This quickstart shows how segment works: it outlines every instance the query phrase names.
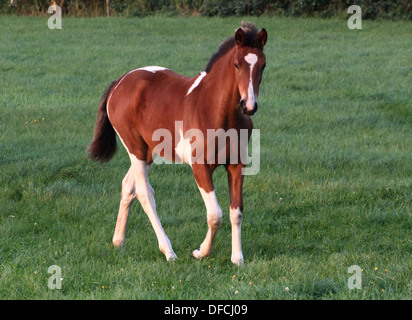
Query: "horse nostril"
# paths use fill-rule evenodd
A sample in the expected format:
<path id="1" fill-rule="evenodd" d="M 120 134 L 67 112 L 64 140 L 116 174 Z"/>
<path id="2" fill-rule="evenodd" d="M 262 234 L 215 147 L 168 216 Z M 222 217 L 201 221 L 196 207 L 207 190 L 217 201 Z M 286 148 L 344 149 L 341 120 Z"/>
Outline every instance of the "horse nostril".
<path id="1" fill-rule="evenodd" d="M 239 106 L 242 113 L 243 111 L 243 113 L 247 112 L 247 109 L 246 102 L 243 98 L 242 100 L 241 98 Z"/>
<path id="2" fill-rule="evenodd" d="M 253 111 L 253 113 L 256 113 L 258 109 L 258 105 L 259 104 L 255 103 Z"/>
<path id="3" fill-rule="evenodd" d="M 250 116 L 254 115 L 257 111 L 258 107 L 257 103 L 255 103 L 254 106 L 255 107 L 251 110 L 246 110 L 245 114 L 249 115 Z"/>
<path id="4" fill-rule="evenodd" d="M 245 114 L 250 116 L 255 114 L 258 108 L 258 104 L 256 102 L 252 110 L 248 110 L 246 104 L 246 102 L 243 98 L 240 102 L 239 106 L 241 111 Z"/>

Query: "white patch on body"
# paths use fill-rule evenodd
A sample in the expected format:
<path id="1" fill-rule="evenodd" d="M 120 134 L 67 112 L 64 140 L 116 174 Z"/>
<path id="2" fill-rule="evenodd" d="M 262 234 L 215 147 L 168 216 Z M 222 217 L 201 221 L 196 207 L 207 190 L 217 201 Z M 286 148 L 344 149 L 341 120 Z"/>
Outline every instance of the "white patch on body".
<path id="1" fill-rule="evenodd" d="M 148 67 L 145 67 L 141 68 L 135 70 L 137 71 L 142 70 L 150 72 L 155 73 L 158 71 L 161 71 L 168 70 L 167 68 L 156 66 L 146 66 Z"/>
<path id="2" fill-rule="evenodd" d="M 252 110 L 253 109 L 256 102 L 256 99 L 254 93 L 252 79 L 253 68 L 258 60 L 258 58 L 255 54 L 249 53 L 249 54 L 245 56 L 245 60 L 250 66 L 250 76 L 248 90 L 248 99 L 246 103 L 246 106 L 248 110 Z"/>
<path id="3" fill-rule="evenodd" d="M 202 80 L 207 74 L 204 70 L 197 78 L 191 86 L 188 91 L 186 95 L 186 96 L 188 95 L 199 85 Z"/>
<path id="4" fill-rule="evenodd" d="M 180 163 L 178 162 L 183 163 L 181 162 L 188 164 L 192 167 L 192 154 L 191 143 L 190 138 L 185 139 L 183 133 L 182 129 L 180 129 L 179 132 L 179 141 L 175 148 L 175 155 L 180 159 L 176 159 L 176 161 L 174 162 Z"/>

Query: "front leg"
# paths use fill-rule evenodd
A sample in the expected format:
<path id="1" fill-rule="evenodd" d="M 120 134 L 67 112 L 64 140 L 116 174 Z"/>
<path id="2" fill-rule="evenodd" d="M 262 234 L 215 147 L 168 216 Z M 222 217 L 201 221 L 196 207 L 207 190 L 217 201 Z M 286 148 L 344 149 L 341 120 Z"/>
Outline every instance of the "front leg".
<path id="1" fill-rule="evenodd" d="M 207 213 L 207 217 L 208 231 L 206 236 L 199 249 L 193 251 L 192 256 L 196 258 L 201 258 L 205 257 L 210 256 L 212 252 L 213 242 L 216 234 L 218 230 L 222 223 L 222 212 L 217 200 L 213 185 L 212 176 L 212 171 L 207 165 L 193 164 L 192 168 L 194 176 L 203 199 L 206 207 Z"/>
<path id="2" fill-rule="evenodd" d="M 228 176 L 228 180 L 231 204 L 230 205 L 230 219 L 232 227 L 232 252 L 231 259 L 232 263 L 238 265 L 242 265 L 244 261 L 242 252 L 241 239 L 241 230 L 243 206 L 243 181 L 242 168 L 245 166 L 241 164 L 231 164 L 226 166 Z"/>

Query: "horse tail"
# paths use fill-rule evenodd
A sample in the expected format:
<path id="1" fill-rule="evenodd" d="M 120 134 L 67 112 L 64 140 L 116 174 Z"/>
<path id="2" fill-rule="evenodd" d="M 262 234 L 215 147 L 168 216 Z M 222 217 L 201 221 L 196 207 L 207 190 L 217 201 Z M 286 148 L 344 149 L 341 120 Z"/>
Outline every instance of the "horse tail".
<path id="1" fill-rule="evenodd" d="M 96 120 L 94 136 L 93 140 L 87 149 L 90 159 L 98 162 L 103 163 L 109 162 L 116 152 L 117 150 L 116 133 L 108 117 L 107 110 L 107 101 L 109 94 L 113 87 L 116 82 L 117 81 L 113 81 L 106 89 L 103 94 L 100 102 L 97 114 L 97 120 Z"/>

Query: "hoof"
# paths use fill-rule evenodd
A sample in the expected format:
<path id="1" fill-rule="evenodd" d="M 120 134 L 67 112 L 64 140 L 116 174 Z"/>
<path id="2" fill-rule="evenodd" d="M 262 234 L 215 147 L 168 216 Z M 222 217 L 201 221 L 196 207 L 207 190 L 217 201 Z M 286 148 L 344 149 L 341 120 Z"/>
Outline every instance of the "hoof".
<path id="1" fill-rule="evenodd" d="M 241 257 L 232 257 L 231 260 L 234 265 L 240 266 L 244 265 L 244 261 L 243 256 L 239 256 Z"/>
<path id="2" fill-rule="evenodd" d="M 165 254 L 166 258 L 168 262 L 172 262 L 177 260 L 177 257 L 175 253 L 173 252 L 169 252 Z"/>
<path id="3" fill-rule="evenodd" d="M 201 253 L 200 255 L 200 250 L 194 250 L 191 255 L 192 257 L 198 259 L 202 258 Z"/>
<path id="4" fill-rule="evenodd" d="M 124 247 L 125 245 L 125 239 L 113 239 L 113 241 L 112 242 L 115 247 L 120 248 Z"/>
<path id="5" fill-rule="evenodd" d="M 192 252 L 191 256 L 197 259 L 200 259 L 209 257 L 211 253 L 202 254 L 200 249 L 197 249 Z"/>

